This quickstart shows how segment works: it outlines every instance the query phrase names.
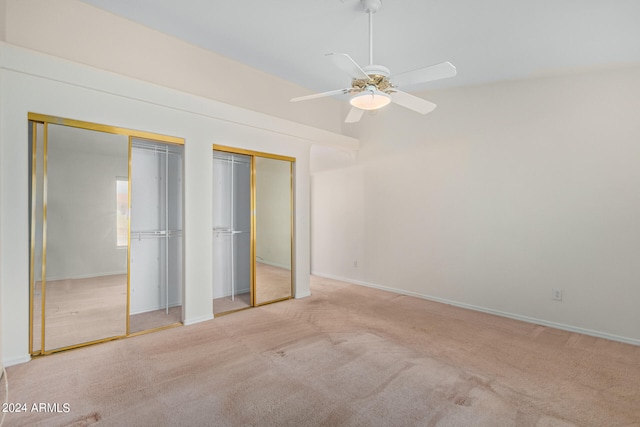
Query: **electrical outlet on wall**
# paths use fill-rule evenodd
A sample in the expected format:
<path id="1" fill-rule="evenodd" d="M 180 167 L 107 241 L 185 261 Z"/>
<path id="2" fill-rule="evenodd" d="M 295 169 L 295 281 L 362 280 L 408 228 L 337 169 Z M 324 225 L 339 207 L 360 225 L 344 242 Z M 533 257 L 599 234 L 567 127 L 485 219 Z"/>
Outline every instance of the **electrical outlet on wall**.
<path id="1" fill-rule="evenodd" d="M 562 301 L 563 296 L 563 292 L 562 289 L 552 289 L 552 299 L 558 301 Z"/>

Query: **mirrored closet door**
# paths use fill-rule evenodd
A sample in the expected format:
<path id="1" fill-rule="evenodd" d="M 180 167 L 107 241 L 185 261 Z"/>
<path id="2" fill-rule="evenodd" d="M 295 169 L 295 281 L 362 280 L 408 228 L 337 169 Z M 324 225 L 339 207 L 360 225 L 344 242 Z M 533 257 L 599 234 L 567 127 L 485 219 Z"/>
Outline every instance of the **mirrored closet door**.
<path id="1" fill-rule="evenodd" d="M 125 336 L 132 333 L 180 323 L 182 286 L 182 139 L 29 113 L 29 131 L 30 205 L 30 351 L 34 356 Z M 130 223 L 138 227 L 137 244 L 131 244 Z M 145 321 L 138 321 L 138 315 L 163 311 L 162 317 L 147 315 Z M 130 216 L 132 204 L 139 209 Z M 147 239 L 147 232 L 154 235 L 154 239 Z"/>
<path id="2" fill-rule="evenodd" d="M 32 214 L 38 221 L 31 226 L 38 231 L 31 236 L 38 249 L 33 263 L 34 321 L 34 333 L 33 350 L 44 352 L 126 334 L 127 298 L 127 230 L 118 238 L 117 190 L 115 185 L 119 176 L 128 181 L 128 138 L 124 136 L 49 123 L 39 123 L 31 130 L 35 132 L 35 170 L 36 201 L 32 207 Z"/>
<path id="3" fill-rule="evenodd" d="M 292 191 L 292 171 L 293 163 L 286 160 L 255 156 L 255 245 L 256 249 L 255 262 L 255 306 L 290 298 L 292 294 L 292 226 L 293 222 Z"/>
<path id="4" fill-rule="evenodd" d="M 214 145 L 213 158 L 213 314 L 227 313 L 246 308 L 292 298 L 293 292 L 292 256 L 293 226 L 293 158 Z"/>

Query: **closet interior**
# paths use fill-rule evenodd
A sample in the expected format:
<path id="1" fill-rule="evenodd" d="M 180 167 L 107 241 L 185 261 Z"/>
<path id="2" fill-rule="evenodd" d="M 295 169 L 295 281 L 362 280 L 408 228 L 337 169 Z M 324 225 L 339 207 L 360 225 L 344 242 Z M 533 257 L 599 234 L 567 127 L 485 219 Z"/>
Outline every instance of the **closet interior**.
<path id="1" fill-rule="evenodd" d="M 227 312 L 251 306 L 252 259 L 251 230 L 251 171 L 252 163 L 251 156 L 214 150 L 213 163 L 213 284 L 214 313 Z"/>
<path id="2" fill-rule="evenodd" d="M 131 151 L 131 212 L 130 267 L 130 325 L 129 334 L 176 323 L 182 320 L 182 280 L 183 274 L 182 187 L 183 146 L 165 144 L 139 138 L 132 138 Z"/>

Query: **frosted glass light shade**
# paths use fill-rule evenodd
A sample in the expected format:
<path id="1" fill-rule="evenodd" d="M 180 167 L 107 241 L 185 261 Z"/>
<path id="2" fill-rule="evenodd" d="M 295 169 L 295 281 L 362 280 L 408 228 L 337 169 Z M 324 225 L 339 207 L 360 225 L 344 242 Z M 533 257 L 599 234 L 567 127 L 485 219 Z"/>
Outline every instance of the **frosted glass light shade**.
<path id="1" fill-rule="evenodd" d="M 387 94 L 376 89 L 366 89 L 366 90 L 357 94 L 350 99 L 350 104 L 355 107 L 364 110 L 375 110 L 383 107 L 387 105 L 391 102 L 391 97 Z"/>

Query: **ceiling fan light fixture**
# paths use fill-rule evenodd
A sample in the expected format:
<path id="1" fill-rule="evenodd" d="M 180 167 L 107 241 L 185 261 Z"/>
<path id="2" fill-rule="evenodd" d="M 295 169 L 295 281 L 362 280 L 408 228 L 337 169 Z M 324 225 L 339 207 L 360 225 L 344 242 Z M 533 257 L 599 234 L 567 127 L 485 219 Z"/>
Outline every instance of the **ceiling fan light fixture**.
<path id="1" fill-rule="evenodd" d="M 358 0 L 369 17 L 369 65 L 362 67 L 356 63 L 347 53 L 329 53 L 325 56 L 331 57 L 335 65 L 351 77 L 351 87 L 293 98 L 290 100 L 294 102 L 330 96 L 337 94 L 351 94 L 350 103 L 351 107 L 345 119 L 345 123 L 353 123 L 358 122 L 366 111 L 375 112 L 392 102 L 402 107 L 421 114 L 426 114 L 436 109 L 436 104 L 397 89 L 416 84 L 456 76 L 456 69 L 451 63 L 446 62 L 413 70 L 397 75 L 392 84 L 390 70 L 383 66 L 374 64 L 373 57 L 373 16 L 381 6 L 382 0 Z"/>
<path id="2" fill-rule="evenodd" d="M 385 106 L 391 102 L 391 96 L 374 88 L 367 88 L 367 89 L 353 96 L 350 100 L 350 104 L 354 107 L 364 110 L 376 110 Z"/>

